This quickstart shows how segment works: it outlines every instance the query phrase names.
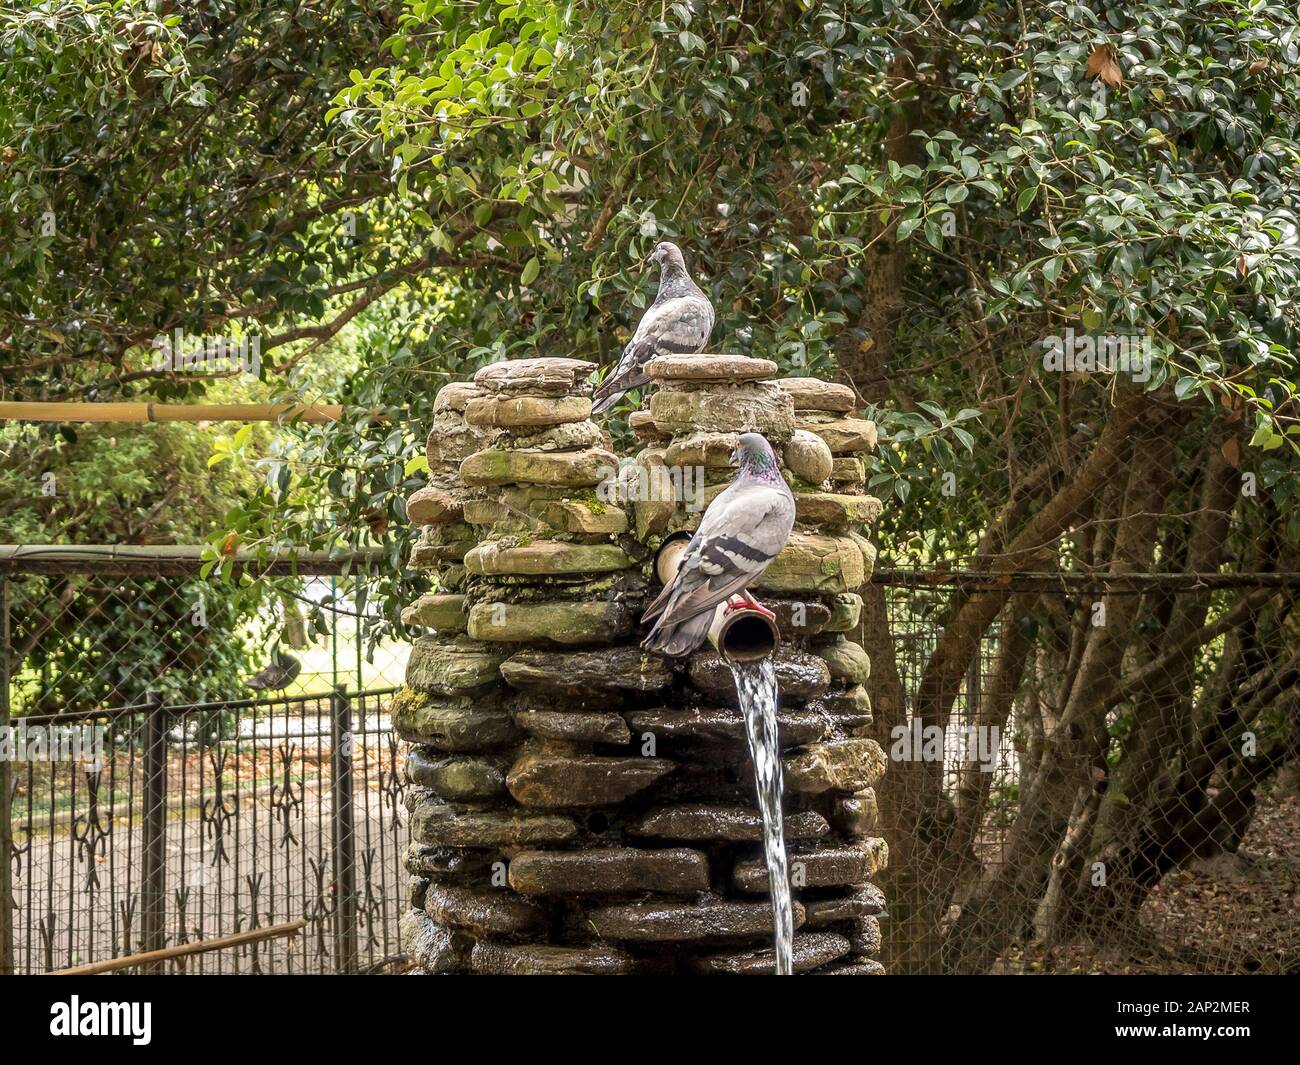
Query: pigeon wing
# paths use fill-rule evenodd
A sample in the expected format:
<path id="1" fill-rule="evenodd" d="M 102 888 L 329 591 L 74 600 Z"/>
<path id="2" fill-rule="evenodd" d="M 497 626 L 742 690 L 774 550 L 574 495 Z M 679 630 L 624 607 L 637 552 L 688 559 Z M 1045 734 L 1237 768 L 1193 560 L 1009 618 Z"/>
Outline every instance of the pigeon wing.
<path id="1" fill-rule="evenodd" d="M 714 316 L 712 308 L 706 299 L 694 295 L 668 299 L 652 305 L 643 317 L 614 370 L 595 392 L 596 413 L 606 409 L 629 389 L 640 387 L 649 383 L 643 369 L 649 360 L 659 354 L 699 352 L 705 345 L 712 330 Z"/>
<path id="2" fill-rule="evenodd" d="M 790 495 L 770 486 L 739 482 L 720 495 L 709 508 L 683 559 L 675 580 L 648 609 L 645 620 L 659 615 L 659 627 L 673 626 L 712 609 L 756 580 L 785 545 L 793 524 L 794 508 Z"/>

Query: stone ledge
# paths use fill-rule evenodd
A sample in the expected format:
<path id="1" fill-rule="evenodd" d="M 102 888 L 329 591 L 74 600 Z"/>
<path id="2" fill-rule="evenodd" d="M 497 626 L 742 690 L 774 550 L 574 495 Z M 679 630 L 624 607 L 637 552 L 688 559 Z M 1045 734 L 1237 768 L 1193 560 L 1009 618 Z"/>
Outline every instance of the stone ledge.
<path id="1" fill-rule="evenodd" d="M 592 488 L 614 474 L 618 468 L 618 460 L 612 453 L 599 449 L 570 452 L 558 452 L 493 449 L 478 450 L 460 463 L 460 475 L 467 485 L 493 487 L 510 484 L 531 484 L 557 487 Z"/>
<path id="2" fill-rule="evenodd" d="M 698 353 L 661 355 L 651 359 L 645 366 L 645 375 L 655 382 L 694 382 L 717 383 L 767 380 L 778 372 L 777 364 L 769 360 L 733 354 Z"/>
<path id="3" fill-rule="evenodd" d="M 464 564 L 470 573 L 488 576 L 506 575 L 517 576 L 531 576 L 610 573 L 627 568 L 635 564 L 618 546 L 607 544 L 573 544 L 557 541 L 538 541 L 522 546 L 502 546 L 496 543 L 479 544 L 465 555 Z"/>

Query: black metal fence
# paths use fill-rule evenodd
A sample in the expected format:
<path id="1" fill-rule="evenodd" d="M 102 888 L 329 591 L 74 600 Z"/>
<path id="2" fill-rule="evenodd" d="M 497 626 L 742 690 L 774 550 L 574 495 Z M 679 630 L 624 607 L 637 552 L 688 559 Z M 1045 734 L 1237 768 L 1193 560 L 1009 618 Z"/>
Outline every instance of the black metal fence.
<path id="1" fill-rule="evenodd" d="M 301 934 L 157 963 L 158 972 L 312 973 L 365 971 L 398 954 L 397 924 L 402 896 L 401 855 L 407 841 L 398 745 L 383 707 L 392 689 L 351 693 L 341 689 L 328 695 L 175 705 L 159 699 L 100 713 L 28 716 L 13 724 L 26 757 L 11 764 L 12 969 L 20 973 L 39 973 L 304 920 Z"/>
<path id="2" fill-rule="evenodd" d="M 408 642 L 376 613 L 361 580 L 344 576 L 345 560 L 259 574 L 252 607 L 201 575 L 194 560 L 159 563 L 37 555 L 0 566 L 0 742 L 12 747 L 0 753 L 0 972 L 42 973 L 242 934 L 249 942 L 208 953 L 184 953 L 150 965 L 154 971 L 273 973 L 366 971 L 399 954 L 397 923 L 405 890 L 402 857 L 407 841 L 399 747 L 386 714 L 387 697 L 401 681 Z M 270 933 L 301 921 L 293 936 Z"/>

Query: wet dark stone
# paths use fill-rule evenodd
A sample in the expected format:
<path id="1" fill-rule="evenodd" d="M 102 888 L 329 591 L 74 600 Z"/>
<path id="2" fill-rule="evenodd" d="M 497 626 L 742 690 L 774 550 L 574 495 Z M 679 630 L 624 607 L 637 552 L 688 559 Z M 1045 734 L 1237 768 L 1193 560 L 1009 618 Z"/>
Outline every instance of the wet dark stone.
<path id="1" fill-rule="evenodd" d="M 814 655 L 784 647 L 778 652 L 775 661 L 781 701 L 812 699 L 826 691 L 830 683 L 830 674 L 826 662 Z M 738 705 L 734 679 L 728 664 L 715 651 L 708 650 L 695 653 L 690 659 L 689 676 L 694 685 L 730 705 Z"/>
<path id="2" fill-rule="evenodd" d="M 879 811 L 874 789 L 868 788 L 853 795 L 835 799 L 834 818 L 837 827 L 848 835 L 856 837 L 867 837 L 877 830 L 879 822 Z"/>
<path id="3" fill-rule="evenodd" d="M 425 748 L 414 747 L 407 752 L 406 771 L 411 782 L 427 787 L 442 798 L 460 801 L 488 801 L 505 793 L 508 762 L 502 759 L 459 756 L 441 756 Z"/>
<path id="4" fill-rule="evenodd" d="M 473 880 L 486 881 L 493 863 L 500 860 L 499 852 L 488 850 L 474 850 L 458 847 L 429 846 L 416 843 L 408 848 L 404 862 L 405 868 L 413 875 L 441 882 L 468 882 Z"/>
<path id="5" fill-rule="evenodd" d="M 819 928 L 830 924 L 861 917 L 882 915 L 885 911 L 885 900 L 883 892 L 874 884 L 867 884 L 845 896 L 806 902 L 808 928 Z"/>
<path id="6" fill-rule="evenodd" d="M 859 685 L 844 689 L 828 691 L 817 700 L 818 704 L 834 717 L 840 726 L 847 729 L 863 727 L 872 723 L 873 717 L 870 699 L 865 687 Z"/>
<path id="7" fill-rule="evenodd" d="M 691 963 L 692 970 L 703 975 L 775 975 L 775 951 L 769 949 L 711 955 L 695 959 Z M 793 938 L 792 947 L 793 970 L 797 973 L 807 972 L 837 960 L 850 952 L 849 940 L 839 934 L 822 932 L 797 935 Z"/>
<path id="8" fill-rule="evenodd" d="M 628 975 L 640 971 L 646 965 L 625 952 L 605 945 L 578 948 L 536 945 L 506 945 L 480 940 L 472 948 L 470 964 L 474 972 L 489 975 Z"/>
<path id="9" fill-rule="evenodd" d="M 674 763 L 662 758 L 610 757 L 587 754 L 530 753 L 518 759 L 508 774 L 507 781 L 510 792 L 521 805 L 532 807 L 592 806 L 619 802 L 654 783 L 674 769 Z"/>
<path id="10" fill-rule="evenodd" d="M 419 910 L 423 908 L 426 892 L 430 881 L 424 877 L 410 876 L 408 880 L 408 900 L 411 908 Z"/>
<path id="11" fill-rule="evenodd" d="M 822 632 L 831 619 L 832 613 L 829 607 L 816 600 L 765 600 L 762 604 L 776 614 L 778 629 L 783 640 L 790 640 L 811 637 Z"/>
<path id="12" fill-rule="evenodd" d="M 625 744 L 631 741 L 631 733 L 625 720 L 618 714 L 594 711 L 527 710 L 514 713 L 514 721 L 524 731 L 538 738 L 597 743 Z"/>
<path id="13" fill-rule="evenodd" d="M 882 839 L 861 841 L 841 846 L 814 846 L 791 851 L 789 858 L 791 880 L 796 888 L 856 885 L 872 879 L 883 865 L 885 852 Z M 754 893 L 768 893 L 768 874 L 762 858 L 738 862 L 733 871 L 732 882 L 738 890 Z"/>
<path id="14" fill-rule="evenodd" d="M 689 904 L 660 902 L 654 901 L 604 907 L 591 911 L 588 916 L 591 925 L 601 937 L 617 941 L 638 942 L 667 942 L 719 940 L 771 936 L 773 917 L 771 903 L 740 902 L 721 899 L 709 899 Z M 805 916 L 803 906 L 796 901 L 793 906 L 795 928 L 801 926 Z"/>
<path id="15" fill-rule="evenodd" d="M 422 911 L 413 909 L 404 912 L 401 919 L 401 940 L 417 965 L 427 974 L 433 975 L 449 973 L 462 969 L 468 964 L 471 940 L 463 934 L 439 924 Z"/>
<path id="16" fill-rule="evenodd" d="M 746 729 L 743 714 L 738 708 L 722 707 L 707 707 L 687 709 L 659 708 L 630 712 L 626 718 L 635 733 L 649 731 L 662 738 L 746 744 Z M 812 709 L 785 709 L 777 713 L 779 743 L 784 746 L 798 746 L 823 738 L 832 726 L 829 716 Z"/>
<path id="17" fill-rule="evenodd" d="M 520 736 L 509 713 L 488 698 L 469 696 L 439 696 L 433 695 L 418 704 L 409 699 L 393 717 L 394 727 L 400 738 L 408 742 L 426 744 L 448 752 L 474 752 L 503 746 L 519 740 Z"/>
<path id="18" fill-rule="evenodd" d="M 784 779 L 787 792 L 816 794 L 829 790 L 855 793 L 874 786 L 884 775 L 888 766 L 887 756 L 877 742 L 868 738 L 847 738 L 814 743 L 784 758 Z"/>
<path id="19" fill-rule="evenodd" d="M 759 810 L 738 806 L 703 804 L 679 804 L 652 811 L 631 826 L 629 831 L 639 836 L 684 840 L 715 840 L 735 842 L 760 842 L 762 838 L 762 818 Z M 821 837 L 830 830 L 824 817 L 812 810 L 787 814 L 784 820 L 784 832 L 786 840 Z"/>
<path id="20" fill-rule="evenodd" d="M 862 916 L 854 919 L 850 930 L 849 937 L 852 953 L 856 955 L 873 955 L 879 952 L 882 942 L 882 936 L 879 920 L 874 916 Z"/>
<path id="21" fill-rule="evenodd" d="M 620 647 L 600 651 L 568 653 L 527 650 L 518 652 L 501 665 L 500 672 L 508 683 L 520 690 L 566 695 L 579 699 L 592 699 L 601 693 L 624 692 L 651 692 L 668 687 L 672 680 L 671 672 L 661 657 L 643 652 L 637 647 Z"/>
<path id="22" fill-rule="evenodd" d="M 537 928 L 544 922 L 545 914 L 540 907 L 503 889 L 474 890 L 452 885 L 431 884 L 425 897 L 425 911 L 436 923 L 465 929 L 478 934 L 517 934 Z"/>
<path id="23" fill-rule="evenodd" d="M 886 971 L 883 965 L 878 962 L 869 960 L 856 960 L 851 962 L 820 969 L 809 975 L 851 975 L 856 976 L 885 975 Z"/>
<path id="24" fill-rule="evenodd" d="M 699 851 L 681 848 L 655 850 L 616 847 L 569 851 L 524 851 L 514 855 L 509 864 L 509 883 L 516 892 L 528 895 L 576 895 L 654 892 L 665 894 L 695 894 L 707 890 L 709 883 L 708 858 Z"/>
<path id="25" fill-rule="evenodd" d="M 569 816 L 550 813 L 530 813 L 518 810 L 474 810 L 457 807 L 437 799 L 424 789 L 424 794 L 407 800 L 412 838 L 419 843 L 456 847 L 485 848 L 559 843 L 570 839 L 577 834 L 577 825 Z"/>

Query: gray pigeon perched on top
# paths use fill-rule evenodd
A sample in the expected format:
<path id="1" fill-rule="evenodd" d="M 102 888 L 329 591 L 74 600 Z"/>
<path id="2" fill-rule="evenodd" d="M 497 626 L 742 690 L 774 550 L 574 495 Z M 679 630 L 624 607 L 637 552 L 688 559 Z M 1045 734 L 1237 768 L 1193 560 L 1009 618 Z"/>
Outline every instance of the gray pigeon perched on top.
<path id="1" fill-rule="evenodd" d="M 771 616 L 745 590 L 758 579 L 786 544 L 795 520 L 795 500 L 779 469 L 772 449 L 764 437 L 753 432 L 740 435 L 733 457 L 741 468 L 731 483 L 706 509 L 699 527 L 687 547 L 675 578 L 648 607 L 642 622 L 657 618 L 642 647 L 670 655 L 684 655 L 696 649 L 706 638 L 716 607 L 738 593 L 753 607 Z"/>
<path id="2" fill-rule="evenodd" d="M 703 350 L 711 334 L 715 318 L 713 307 L 706 296 L 689 275 L 681 251 L 675 244 L 666 241 L 657 244 L 648 261 L 659 264 L 661 269 L 659 288 L 655 299 L 644 315 L 615 368 L 595 392 L 592 414 L 602 413 L 611 407 L 629 390 L 649 383 L 643 368 L 650 359 L 660 354 L 694 354 Z"/>

